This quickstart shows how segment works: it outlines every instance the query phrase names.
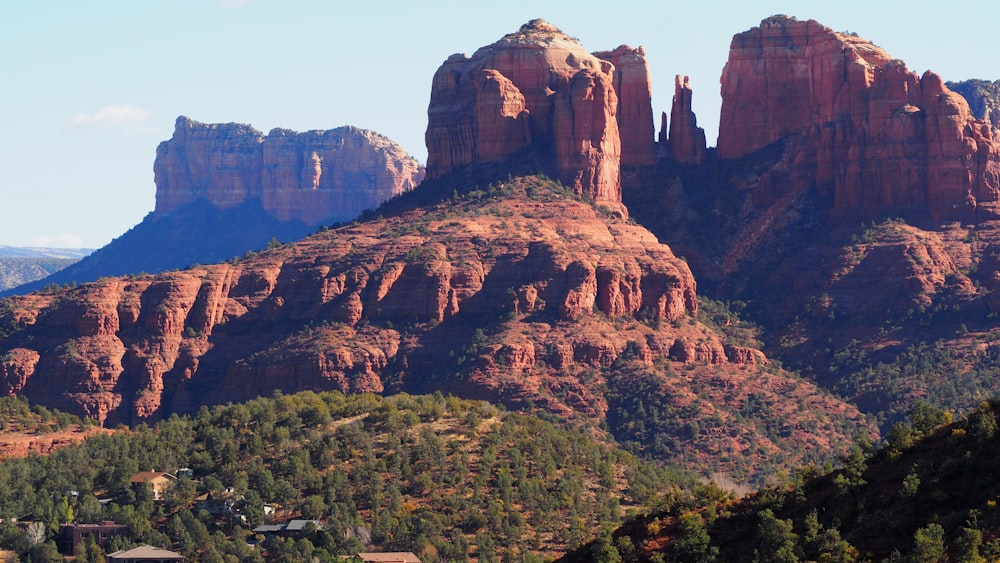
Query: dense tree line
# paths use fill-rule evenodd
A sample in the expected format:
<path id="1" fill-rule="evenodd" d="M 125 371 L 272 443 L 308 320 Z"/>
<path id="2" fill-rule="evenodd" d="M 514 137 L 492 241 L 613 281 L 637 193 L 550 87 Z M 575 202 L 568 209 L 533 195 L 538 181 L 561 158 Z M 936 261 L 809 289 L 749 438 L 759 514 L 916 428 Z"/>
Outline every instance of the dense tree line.
<path id="1" fill-rule="evenodd" d="M 582 432 L 566 431 L 546 422 L 487 404 L 438 395 L 390 397 L 306 392 L 199 410 L 195 417 L 174 416 L 152 427 L 122 428 L 50 454 L 0 462 L 0 545 L 33 560 L 46 560 L 53 550 L 52 538 L 62 522 L 94 523 L 109 519 L 129 527 L 130 539 L 110 542 L 108 550 L 140 543 L 157 544 L 201 561 L 301 560 L 327 561 L 365 548 L 412 551 L 427 559 L 500 561 L 544 557 L 591 540 L 596 531 L 620 521 L 625 515 L 653 507 L 698 507 L 701 488 L 691 477 L 643 462 L 631 455 L 604 445 Z M 262 549 L 251 529 L 264 521 L 264 502 L 280 504 L 282 518 L 317 519 L 323 524 L 295 538 L 272 540 Z M 240 506 L 248 520 L 244 525 L 194 510 L 194 497 L 205 492 L 221 493 L 229 487 L 242 499 Z M 148 491 L 132 489 L 129 478 L 139 471 L 174 471 L 190 467 L 194 478 L 180 477 L 161 501 L 154 501 Z M 9 524 L 14 518 L 44 523 L 41 537 L 29 538 L 23 529 Z M 96 555 L 84 549 L 77 559 L 88 562 Z"/>
<path id="2" fill-rule="evenodd" d="M 796 474 L 738 501 L 728 499 L 692 509 L 677 508 L 632 520 L 615 533 L 604 536 L 569 555 L 568 560 L 630 561 L 635 560 L 690 562 L 835 562 L 870 561 L 934 562 L 953 561 L 969 563 L 1000 560 L 1000 460 L 998 411 L 1000 402 L 985 402 L 962 419 L 953 421 L 950 413 L 923 401 L 916 404 L 905 421 L 896 424 L 878 450 L 863 435 L 843 456 L 838 470 L 803 467 Z"/>

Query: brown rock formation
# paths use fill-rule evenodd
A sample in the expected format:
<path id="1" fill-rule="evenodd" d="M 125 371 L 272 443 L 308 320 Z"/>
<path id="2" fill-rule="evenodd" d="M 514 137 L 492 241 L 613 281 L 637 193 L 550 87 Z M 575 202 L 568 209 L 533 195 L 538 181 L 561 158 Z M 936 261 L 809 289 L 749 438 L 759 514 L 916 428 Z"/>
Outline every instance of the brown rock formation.
<path id="1" fill-rule="evenodd" d="M 707 147 L 704 129 L 697 126 L 697 120 L 691 104 L 692 94 L 688 77 L 677 75 L 675 79 L 675 92 L 673 97 L 667 144 L 670 155 L 678 162 L 684 164 L 700 164 L 704 156 Z M 663 122 L 667 121 L 664 115 Z"/>
<path id="2" fill-rule="evenodd" d="M 644 49 L 622 45 L 611 51 L 598 52 L 592 53 L 599 58 L 611 62 L 614 66 L 614 86 L 619 101 L 616 114 L 621 142 L 621 164 L 625 166 L 637 166 L 653 164 L 655 160 L 655 150 L 654 143 L 655 135 L 651 97 L 651 83 Z"/>
<path id="3" fill-rule="evenodd" d="M 620 178 L 621 144 L 616 116 L 619 102 L 614 86 L 614 65 L 589 53 L 575 40 L 543 20 L 533 20 L 489 46 L 478 49 L 471 57 L 456 54 L 448 58 L 434 76 L 428 113 L 428 125 L 425 137 L 428 149 L 428 175 L 435 179 L 461 166 L 478 162 L 496 162 L 529 147 L 551 166 L 553 173 L 577 193 L 591 198 L 597 203 L 624 213 L 620 198 Z M 630 104 L 636 103 L 639 87 L 629 80 Z M 630 61 L 638 61 L 639 52 L 629 56 Z"/>
<path id="4" fill-rule="evenodd" d="M 301 133 L 276 128 L 266 136 L 248 125 L 232 124 L 201 124 L 181 115 L 177 120 L 173 137 L 158 146 L 154 169 L 156 185 L 156 214 L 167 213 L 198 200 L 206 200 L 219 209 L 232 207 L 259 197 L 263 208 L 281 221 L 300 221 L 309 225 L 352 219 L 365 209 L 372 209 L 391 197 L 412 189 L 423 179 L 423 168 L 396 144 L 379 134 L 351 127 Z"/>
<path id="5" fill-rule="evenodd" d="M 936 219 L 974 220 L 995 212 L 1000 191 L 1000 147 L 989 124 L 973 119 L 964 98 L 948 90 L 937 75 L 929 72 L 919 77 L 870 41 L 831 30 L 814 21 L 800 21 L 781 15 L 762 20 L 760 26 L 734 36 L 721 81 L 723 100 L 718 147 L 719 155 L 729 159 L 743 156 L 783 139 L 794 143 L 781 169 L 770 172 L 754 188 L 755 202 L 766 206 L 788 193 L 815 187 L 820 195 L 831 200 L 833 209 L 850 215 L 873 216 L 890 211 L 909 210 L 923 211 Z"/>

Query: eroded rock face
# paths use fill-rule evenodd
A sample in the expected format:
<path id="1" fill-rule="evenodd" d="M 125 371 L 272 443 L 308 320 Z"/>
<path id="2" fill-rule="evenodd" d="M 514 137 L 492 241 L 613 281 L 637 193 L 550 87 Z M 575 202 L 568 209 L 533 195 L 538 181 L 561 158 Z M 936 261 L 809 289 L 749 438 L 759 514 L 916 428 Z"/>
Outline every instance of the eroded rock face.
<path id="1" fill-rule="evenodd" d="M 924 211 L 935 219 L 981 220 L 984 213 L 995 214 L 1000 187 L 1000 146 L 990 125 L 972 117 L 965 99 L 945 87 L 940 77 L 930 71 L 919 77 L 901 62 L 867 40 L 833 31 L 814 21 L 800 21 L 783 15 L 762 20 L 760 26 L 734 36 L 721 81 L 723 101 L 717 153 L 726 158 L 738 158 L 781 140 L 789 144 L 784 162 L 754 187 L 754 200 L 765 206 L 788 194 L 815 186 L 820 195 L 831 201 L 833 209 L 851 215 L 872 216 L 891 211 Z"/>
<path id="2" fill-rule="evenodd" d="M 577 193 L 591 198 L 597 203 L 624 213 L 620 195 L 621 143 L 617 117 L 619 98 L 615 90 L 614 65 L 589 53 L 575 40 L 543 20 L 533 20 L 495 43 L 479 49 L 470 57 L 458 54 L 449 57 L 434 75 L 425 137 L 428 149 L 428 175 L 435 179 L 459 167 L 478 162 L 496 162 L 529 147 L 551 165 L 553 173 Z M 623 50 L 618 56 L 628 58 L 629 78 L 627 85 L 630 117 L 642 96 L 635 70 L 642 55 L 637 51 L 629 55 Z"/>
<path id="3" fill-rule="evenodd" d="M 395 330 L 374 325 L 445 324 L 457 318 L 490 319 L 506 309 L 520 315 L 545 314 L 569 323 L 599 314 L 675 322 L 698 311 L 694 280 L 687 266 L 643 228 L 620 221 L 607 223 L 588 205 L 572 200 L 537 202 L 526 198 L 501 213 L 463 219 L 424 220 L 422 213 L 330 231 L 238 264 L 221 264 L 133 279 L 109 278 L 83 285 L 63 295 L 45 294 L 19 297 L 0 323 L 15 335 L 0 340 L 0 390 L 64 410 L 111 422 L 146 420 L 206 402 L 253 397 L 264 389 L 336 389 L 346 392 L 383 391 L 387 366 L 401 360 L 401 335 Z M 296 334 L 296 323 L 333 324 Z M 424 234 L 409 230 L 414 223 L 425 223 Z"/>
<path id="4" fill-rule="evenodd" d="M 669 153 L 673 159 L 682 164 L 700 164 L 703 158 L 707 147 L 704 129 L 698 127 L 696 117 L 692 107 L 692 91 L 690 87 L 688 77 L 677 75 L 675 79 L 675 88 L 669 124 L 669 135 L 666 140 Z"/>
<path id="5" fill-rule="evenodd" d="M 182 116 L 177 119 L 173 138 L 158 145 L 154 171 L 156 186 L 156 214 L 165 214 L 195 201 L 206 200 L 219 208 L 229 208 L 259 197 L 264 209 L 283 221 L 299 221 L 310 225 L 352 219 L 365 209 L 373 209 L 385 200 L 414 188 L 423 179 L 423 168 L 394 142 L 376 133 L 347 126 L 331 130 L 299 133 L 283 129 L 274 129 L 267 136 L 245 124 L 203 124 Z"/>
<path id="6" fill-rule="evenodd" d="M 693 406 L 683 416 L 727 429 L 686 444 L 677 454 L 692 462 L 720 448 L 762 460 L 759 444 L 784 452 L 802 447 L 831 448 L 850 439 L 841 429 L 862 421 L 858 412 L 779 368 L 761 369 L 768 362 L 759 351 L 732 345 L 721 331 L 699 319 L 695 282 L 688 265 L 643 227 L 605 214 L 540 178 L 525 177 L 498 186 L 495 196 L 462 196 L 447 203 L 324 231 L 295 243 L 230 262 L 152 276 L 107 278 L 70 289 L 11 298 L 0 312 L 0 393 L 27 397 L 34 403 L 94 418 L 108 425 L 156 420 L 174 413 L 193 413 L 202 405 L 242 401 L 279 391 L 450 393 L 517 406 L 534 405 L 556 415 L 608 421 L 620 411 L 620 397 L 636 391 L 637 376 L 651 383 L 646 399 Z M 764 398 L 790 426 L 805 429 L 787 446 L 739 413 L 751 396 Z"/>
<path id="7" fill-rule="evenodd" d="M 616 114 L 621 141 L 621 165 L 626 166 L 639 166 L 653 164 L 655 160 L 655 135 L 651 97 L 651 83 L 644 49 L 622 45 L 611 51 L 605 51 L 592 53 L 599 58 L 611 62 L 614 66 L 614 87 L 618 97 L 618 106 Z"/>

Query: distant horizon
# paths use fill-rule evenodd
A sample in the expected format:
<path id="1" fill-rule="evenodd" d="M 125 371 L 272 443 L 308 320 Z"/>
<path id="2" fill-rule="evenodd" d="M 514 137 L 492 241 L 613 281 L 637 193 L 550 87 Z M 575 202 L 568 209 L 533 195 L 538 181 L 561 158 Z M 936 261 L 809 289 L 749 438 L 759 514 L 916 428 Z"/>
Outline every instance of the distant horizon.
<path id="1" fill-rule="evenodd" d="M 720 0 L 673 6 L 626 0 L 610 10 L 604 2 L 555 0 L 542 5 L 524 0 L 506 2 L 503 10 L 454 2 L 417 5 L 402 2 L 362 3 L 346 6 L 309 0 L 274 3 L 257 0 L 155 0 L 131 5 L 101 0 L 85 4 L 45 1 L 12 5 L 0 27 L 0 44 L 10 56 L 6 110 L 7 135 L 0 141 L 0 244 L 18 247 L 99 249 L 143 220 L 154 207 L 153 162 L 157 145 L 171 137 L 176 118 L 182 114 L 202 123 L 243 123 L 265 132 L 278 128 L 306 131 L 349 125 L 378 132 L 396 142 L 421 162 L 427 162 L 423 136 L 433 73 L 454 52 L 470 53 L 541 17 L 579 40 L 588 51 L 608 50 L 622 44 L 644 47 L 652 78 L 654 123 L 658 130 L 660 112 L 669 113 L 675 75 L 690 76 L 694 110 L 711 146 L 716 144 L 720 106 L 719 81 L 732 36 L 777 13 L 814 20 L 837 31 L 854 32 L 906 62 L 909 69 L 920 74 L 930 69 L 949 81 L 1000 79 L 1000 58 L 987 56 L 979 37 L 993 37 L 1000 6 L 976 0 L 952 11 L 929 14 L 854 0 L 837 3 L 777 0 L 754 5 Z"/>

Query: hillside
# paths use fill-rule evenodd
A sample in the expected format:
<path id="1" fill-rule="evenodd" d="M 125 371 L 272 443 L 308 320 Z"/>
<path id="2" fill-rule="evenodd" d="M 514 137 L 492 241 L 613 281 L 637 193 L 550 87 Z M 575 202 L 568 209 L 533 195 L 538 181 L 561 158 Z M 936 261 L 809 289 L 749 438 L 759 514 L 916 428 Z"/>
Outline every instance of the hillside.
<path id="1" fill-rule="evenodd" d="M 8 299 L 0 316 L 0 388 L 47 406 L 94 418 L 107 424 L 140 422 L 196 410 L 202 405 L 249 399 L 270 391 L 329 390 L 385 393 L 442 391 L 603 425 L 623 443 L 659 458 L 745 480 L 841 450 L 864 423 L 857 411 L 773 364 L 753 348 L 752 332 L 718 329 L 716 323 L 732 324 L 732 315 L 714 306 L 701 313 L 688 267 L 641 227 L 602 212 L 548 179 L 527 177 L 461 194 L 443 183 L 422 193 L 452 193 L 448 200 L 322 232 L 300 241 L 228 263 L 151 276 L 107 279 L 70 289 Z"/>
<path id="2" fill-rule="evenodd" d="M 626 513 L 658 506 L 694 506 L 720 494 L 683 474 L 670 472 L 601 443 L 583 433 L 562 430 L 551 424 L 486 404 L 437 395 L 385 397 L 306 392 L 201 410 L 196 417 L 174 417 L 156 425 L 92 438 L 52 454 L 0 462 L 0 519 L 0 546 L 37 557 L 54 547 L 27 544 L 23 530 L 9 524 L 10 516 L 29 514 L 42 521 L 91 523 L 109 519 L 129 526 L 128 539 L 114 539 L 107 551 L 138 543 L 154 543 L 204 561 L 231 555 L 243 561 L 338 560 L 338 556 L 363 550 L 412 551 L 426 558 L 486 560 L 549 557 L 589 540 L 600 526 L 619 523 Z M 271 517 L 321 519 L 321 526 L 290 540 L 248 545 L 249 530 L 265 521 L 264 503 L 277 503 L 282 509 Z M 176 471 L 184 466 L 194 471 L 191 479 L 181 477 L 160 502 L 129 488 L 130 475 L 143 470 Z M 197 512 L 192 499 L 206 492 L 221 495 L 231 486 L 246 524 Z"/>
<path id="3" fill-rule="evenodd" d="M 897 424 L 883 448 L 873 454 L 863 442 L 844 457 L 843 469 L 822 474 L 815 468 L 804 468 L 792 480 L 766 489 L 737 502 L 729 501 L 693 510 L 668 511 L 634 520 L 615 534 L 614 546 L 634 546 L 635 550 L 623 555 L 636 560 L 709 561 L 809 560 L 816 561 L 896 560 L 926 561 L 991 561 L 1000 556 L 1000 512 L 996 509 L 1000 486 L 997 451 L 997 404 L 984 403 L 962 420 L 948 423 L 951 414 L 922 403 L 911 414 L 911 424 Z M 611 540 L 606 539 L 568 555 L 562 561 L 593 560 L 593 553 L 606 548 Z"/>
<path id="4" fill-rule="evenodd" d="M 265 248 L 271 240 L 291 241 L 300 239 L 316 230 L 300 222 L 278 220 L 263 211 L 258 201 L 250 202 L 226 209 L 219 209 L 204 201 L 197 201 L 164 215 L 149 214 L 138 224 L 103 247 L 69 266 L 38 280 L 4 292 L 0 295 L 23 295 L 53 284 L 70 285 L 94 281 L 102 277 L 161 272 L 199 264 L 220 262 Z"/>

